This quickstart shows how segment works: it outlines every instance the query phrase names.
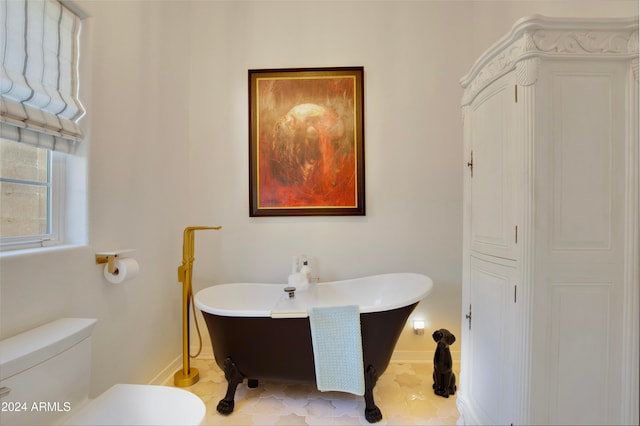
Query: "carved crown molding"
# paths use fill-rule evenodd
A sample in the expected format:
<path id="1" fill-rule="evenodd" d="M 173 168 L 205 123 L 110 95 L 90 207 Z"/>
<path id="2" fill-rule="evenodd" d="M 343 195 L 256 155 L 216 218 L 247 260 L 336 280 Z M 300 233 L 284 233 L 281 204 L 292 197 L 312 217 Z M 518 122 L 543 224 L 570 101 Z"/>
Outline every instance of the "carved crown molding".
<path id="1" fill-rule="evenodd" d="M 549 53 L 568 54 L 597 54 L 604 55 L 629 54 L 638 53 L 638 31 L 553 31 L 537 30 L 532 34 L 532 39 L 536 49 L 541 52 Z"/>
<path id="2" fill-rule="evenodd" d="M 514 25 L 510 33 L 497 42 L 478 59 L 468 74 L 461 79 L 461 85 L 465 89 L 462 101 L 463 105 L 472 101 L 482 88 L 515 68 L 517 63 L 529 58 L 547 56 L 585 58 L 607 57 L 638 58 L 638 18 L 582 19 L 549 18 L 537 15 L 521 19 Z M 518 67 L 518 81 L 524 84 L 533 84 L 537 77 L 537 67 L 534 62 L 530 65 Z M 527 75 L 528 71 L 535 75 Z"/>

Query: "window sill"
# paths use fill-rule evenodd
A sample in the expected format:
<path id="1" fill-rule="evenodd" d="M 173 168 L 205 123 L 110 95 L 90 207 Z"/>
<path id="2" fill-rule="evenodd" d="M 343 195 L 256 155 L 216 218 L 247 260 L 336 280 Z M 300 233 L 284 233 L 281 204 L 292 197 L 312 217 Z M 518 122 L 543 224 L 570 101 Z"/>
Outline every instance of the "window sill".
<path id="1" fill-rule="evenodd" d="M 59 244 L 61 245 L 56 245 L 44 247 L 29 248 L 8 250 L 0 251 L 0 259 L 19 257 L 24 257 L 38 255 L 44 255 L 48 253 L 79 249 L 88 247 L 87 245 L 77 244 Z"/>

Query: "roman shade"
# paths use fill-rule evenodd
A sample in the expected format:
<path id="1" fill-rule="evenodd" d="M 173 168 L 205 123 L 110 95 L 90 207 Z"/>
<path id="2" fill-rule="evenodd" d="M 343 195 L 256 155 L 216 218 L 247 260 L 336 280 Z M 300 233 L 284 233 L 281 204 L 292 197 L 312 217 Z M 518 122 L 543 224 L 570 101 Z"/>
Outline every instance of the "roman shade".
<path id="1" fill-rule="evenodd" d="M 2 73 L 0 81 L 0 137 L 58 151 L 73 152 L 83 135 L 77 121 L 86 113 L 78 97 L 78 70 L 80 18 L 57 0 L 1 0 L 0 5 L 0 20 L 2 27 L 0 39 L 0 59 L 2 63 Z"/>

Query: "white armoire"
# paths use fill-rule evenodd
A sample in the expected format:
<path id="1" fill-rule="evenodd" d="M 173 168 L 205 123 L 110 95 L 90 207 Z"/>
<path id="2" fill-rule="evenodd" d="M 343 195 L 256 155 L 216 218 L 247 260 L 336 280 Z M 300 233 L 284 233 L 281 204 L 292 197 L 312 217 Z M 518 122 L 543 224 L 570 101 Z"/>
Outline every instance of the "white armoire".
<path id="1" fill-rule="evenodd" d="M 464 172 L 463 310 L 459 383 L 457 404 L 465 424 L 638 424 L 639 273 L 638 142 L 638 19 L 571 19 L 534 16 L 519 20 L 509 32 L 478 59 L 463 80 Z"/>

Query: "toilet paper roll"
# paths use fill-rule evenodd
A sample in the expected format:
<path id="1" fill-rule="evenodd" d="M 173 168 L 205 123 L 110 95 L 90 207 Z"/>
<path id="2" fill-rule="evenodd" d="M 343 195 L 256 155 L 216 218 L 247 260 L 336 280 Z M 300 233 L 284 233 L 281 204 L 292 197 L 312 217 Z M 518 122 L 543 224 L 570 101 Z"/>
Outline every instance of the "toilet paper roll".
<path id="1" fill-rule="evenodd" d="M 136 277 L 139 271 L 139 264 L 135 259 L 131 258 L 123 258 L 115 261 L 115 269 L 113 273 L 108 272 L 108 265 L 105 265 L 104 271 L 104 275 L 107 281 L 111 283 L 117 284 L 132 279 Z"/>

